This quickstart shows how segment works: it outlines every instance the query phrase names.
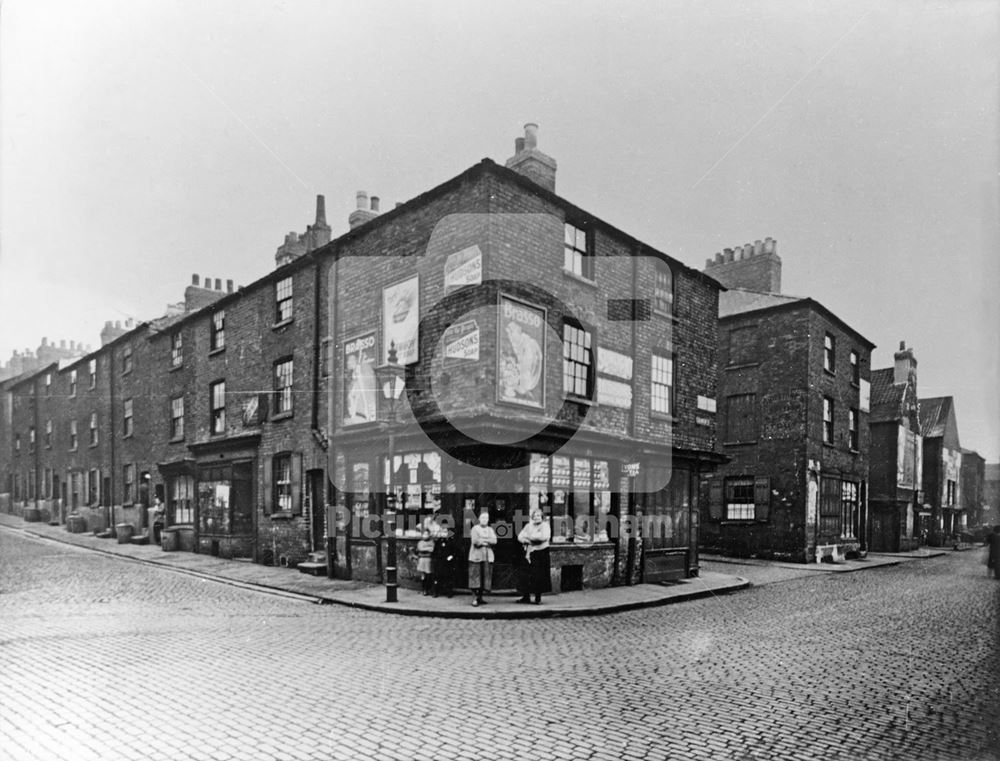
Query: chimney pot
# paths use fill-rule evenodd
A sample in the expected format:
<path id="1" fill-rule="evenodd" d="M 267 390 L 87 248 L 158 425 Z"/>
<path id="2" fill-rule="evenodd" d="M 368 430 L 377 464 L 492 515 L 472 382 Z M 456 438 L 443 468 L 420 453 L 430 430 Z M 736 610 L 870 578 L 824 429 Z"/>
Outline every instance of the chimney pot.
<path id="1" fill-rule="evenodd" d="M 356 192 L 356 197 L 357 209 L 362 210 L 368 210 L 368 196 L 366 191 L 361 190 Z"/>
<path id="2" fill-rule="evenodd" d="M 762 254 L 763 250 L 763 244 L 761 240 L 756 240 L 753 245 L 753 251 L 754 255 Z"/>
<path id="3" fill-rule="evenodd" d="M 743 258 L 748 258 L 752 256 L 754 252 L 753 245 L 748 243 L 743 246 Z"/>
<path id="4" fill-rule="evenodd" d="M 515 155 L 524 151 L 525 145 L 525 138 L 520 136 L 515 139 Z"/>
<path id="5" fill-rule="evenodd" d="M 195 286 L 200 286 L 200 280 L 199 275 L 196 274 L 192 274 L 192 285 Z"/>
<path id="6" fill-rule="evenodd" d="M 526 123 L 524 126 L 525 133 L 524 142 L 527 149 L 532 149 L 537 147 L 537 137 L 538 127 L 537 123 Z"/>
<path id="7" fill-rule="evenodd" d="M 211 290 L 211 278 L 207 277 L 204 277 L 204 284 L 203 288 Z"/>
<path id="8" fill-rule="evenodd" d="M 233 293 L 234 291 L 234 282 L 231 278 L 226 281 L 227 288 L 227 292 L 229 293 Z"/>
<path id="9" fill-rule="evenodd" d="M 121 321 L 115 321 L 115 328 L 117 329 L 121 329 L 122 327 L 122 325 Z"/>
<path id="10" fill-rule="evenodd" d="M 317 195 L 316 204 L 316 217 L 315 222 L 316 226 L 326 226 L 325 205 L 325 197 L 322 195 Z"/>
<path id="11" fill-rule="evenodd" d="M 724 261 L 724 253 L 722 252 L 717 252 L 715 255 L 715 264 L 722 264 Z"/>
<path id="12" fill-rule="evenodd" d="M 733 248 L 725 248 L 723 251 L 723 262 L 729 262 L 733 261 Z"/>
<path id="13" fill-rule="evenodd" d="M 372 195 L 370 200 L 371 204 L 370 207 L 371 211 L 375 212 L 379 212 L 380 208 L 380 197 Z"/>
<path id="14" fill-rule="evenodd" d="M 904 351 L 906 347 L 905 344 L 905 339 L 904 341 L 900 341 L 899 348 L 900 351 Z"/>
<path id="15" fill-rule="evenodd" d="M 66 342 L 64 339 L 60 340 L 60 349 L 65 349 L 66 347 Z M 110 327 L 110 322 L 108 324 Z"/>
<path id="16" fill-rule="evenodd" d="M 216 277 L 215 282 L 215 290 L 217 291 L 221 291 L 222 289 L 222 280 Z"/>
<path id="17" fill-rule="evenodd" d="M 70 347 L 69 345 L 70 350 L 75 350 L 75 341 L 73 340 L 70 341 Z"/>
<path id="18" fill-rule="evenodd" d="M 43 337 L 41 343 L 42 346 L 48 346 L 48 341 L 47 337 Z"/>

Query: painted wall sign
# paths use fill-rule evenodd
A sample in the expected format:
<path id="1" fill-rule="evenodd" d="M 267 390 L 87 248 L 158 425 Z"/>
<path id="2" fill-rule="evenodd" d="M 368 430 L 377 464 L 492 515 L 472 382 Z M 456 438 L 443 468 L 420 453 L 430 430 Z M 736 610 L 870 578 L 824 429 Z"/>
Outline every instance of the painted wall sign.
<path id="1" fill-rule="evenodd" d="M 544 387 L 545 315 L 544 310 L 501 296 L 498 323 L 498 350 L 497 354 L 498 400 L 539 408 L 544 407 Z"/>
<path id="2" fill-rule="evenodd" d="M 598 346 L 597 369 L 598 373 L 609 375 L 628 380 L 632 380 L 633 368 L 633 362 L 632 358 L 623 354 L 613 351 L 602 346 Z"/>
<path id="3" fill-rule="evenodd" d="M 344 425 L 352 425 L 376 421 L 376 402 L 377 383 L 374 371 L 376 356 L 376 334 L 372 332 L 348 341 L 344 347 L 344 364 L 345 372 L 343 418 Z"/>
<path id="4" fill-rule="evenodd" d="M 475 320 L 467 320 L 449 327 L 444 333 L 441 340 L 444 345 L 444 355 L 446 359 L 469 360 L 479 360 L 480 336 L 478 324 Z"/>
<path id="5" fill-rule="evenodd" d="M 397 355 L 397 362 L 402 365 L 408 365 L 418 361 L 419 305 L 419 276 L 414 277 L 383 289 L 383 361 L 388 361 L 389 346 L 394 343 Z"/>
<path id="6" fill-rule="evenodd" d="M 599 404 L 614 407 L 625 409 L 630 409 L 632 406 L 632 389 L 630 385 L 626 383 L 598 376 L 597 381 L 597 400 Z"/>
<path id="7" fill-rule="evenodd" d="M 444 267 L 444 283 L 446 292 L 451 289 L 471 285 L 476 285 L 482 283 L 482 254 L 477 244 L 448 255 Z"/>

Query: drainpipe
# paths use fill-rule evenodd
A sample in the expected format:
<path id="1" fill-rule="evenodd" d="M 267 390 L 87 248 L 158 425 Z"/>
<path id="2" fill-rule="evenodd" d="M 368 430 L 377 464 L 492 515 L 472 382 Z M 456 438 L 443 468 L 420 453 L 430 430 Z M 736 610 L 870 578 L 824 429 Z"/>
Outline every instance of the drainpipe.
<path id="1" fill-rule="evenodd" d="M 108 504 L 107 514 L 109 523 L 108 527 L 113 537 L 116 536 L 114 508 L 116 475 L 118 471 L 116 460 L 117 454 L 117 449 L 115 445 L 114 426 L 114 415 L 116 395 L 115 369 L 116 365 L 115 356 L 115 349 L 112 345 L 109 355 L 108 371 L 109 377 L 109 392 L 110 406 L 108 418 L 111 424 L 109 439 L 111 470 L 109 480 L 110 488 L 107 496 Z"/>
<path id="2" fill-rule="evenodd" d="M 335 577 L 337 517 L 334 497 L 331 486 L 335 479 L 336 458 L 334 445 L 336 384 L 332 367 L 337 366 L 334 357 L 337 347 L 337 299 L 339 257 L 335 254 L 330 263 L 327 298 L 328 312 L 328 329 L 329 345 L 328 360 L 330 364 L 327 388 L 327 435 L 328 439 L 327 456 L 327 489 L 330 493 L 328 502 L 330 509 L 327 516 L 326 549 L 327 575 L 331 580 Z M 350 578 L 350 528 L 345 537 L 345 549 L 347 564 L 347 577 Z M 318 296 L 316 302 L 316 324 L 319 324 L 319 311 L 321 307 Z M 317 285 L 319 269 L 317 264 Z"/>

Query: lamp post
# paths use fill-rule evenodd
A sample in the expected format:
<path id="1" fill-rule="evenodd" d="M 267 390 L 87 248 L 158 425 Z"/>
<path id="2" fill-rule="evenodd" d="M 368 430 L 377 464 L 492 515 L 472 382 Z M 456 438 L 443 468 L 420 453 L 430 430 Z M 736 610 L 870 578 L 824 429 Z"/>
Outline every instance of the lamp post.
<path id="1" fill-rule="evenodd" d="M 396 515 L 395 470 L 394 466 L 395 442 L 396 403 L 405 387 L 404 368 L 397 363 L 397 354 L 393 341 L 387 353 L 387 362 L 378 366 L 374 369 L 377 381 L 387 405 L 388 443 L 388 494 L 386 498 L 383 523 L 387 534 L 386 585 L 386 602 L 391 603 L 397 602 L 397 570 Z"/>

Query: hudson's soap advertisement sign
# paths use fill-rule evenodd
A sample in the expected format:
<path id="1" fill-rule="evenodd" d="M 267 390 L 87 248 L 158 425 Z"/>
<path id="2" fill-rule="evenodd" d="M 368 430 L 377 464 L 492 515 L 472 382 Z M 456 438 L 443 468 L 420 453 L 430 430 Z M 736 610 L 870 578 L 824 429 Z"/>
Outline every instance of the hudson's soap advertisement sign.
<path id="1" fill-rule="evenodd" d="M 501 296 L 498 325 L 498 401 L 540 408 L 544 406 L 544 372 L 545 315 L 544 310 Z"/>

